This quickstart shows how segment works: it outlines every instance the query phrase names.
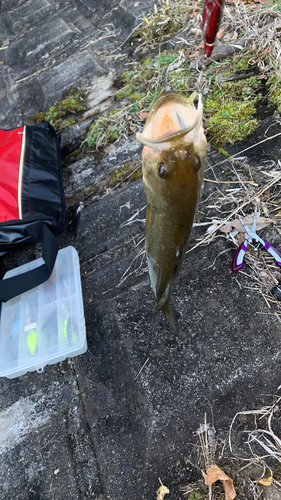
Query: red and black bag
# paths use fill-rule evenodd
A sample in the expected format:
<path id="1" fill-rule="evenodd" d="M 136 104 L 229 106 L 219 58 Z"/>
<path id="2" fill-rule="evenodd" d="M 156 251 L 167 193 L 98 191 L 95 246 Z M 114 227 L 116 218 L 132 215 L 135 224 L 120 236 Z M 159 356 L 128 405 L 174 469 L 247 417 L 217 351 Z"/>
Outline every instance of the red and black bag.
<path id="1" fill-rule="evenodd" d="M 0 130 L 0 256 L 22 244 L 43 242 L 43 250 L 42 255 L 44 263 L 39 267 L 20 275 L 0 281 L 0 301 L 6 301 L 46 281 L 51 275 L 55 262 L 58 250 L 58 244 L 54 235 L 63 231 L 65 223 L 65 202 L 62 181 L 59 141 L 54 130 L 49 123 L 42 122 L 41 124 L 30 126 L 23 126 L 13 130 Z"/>

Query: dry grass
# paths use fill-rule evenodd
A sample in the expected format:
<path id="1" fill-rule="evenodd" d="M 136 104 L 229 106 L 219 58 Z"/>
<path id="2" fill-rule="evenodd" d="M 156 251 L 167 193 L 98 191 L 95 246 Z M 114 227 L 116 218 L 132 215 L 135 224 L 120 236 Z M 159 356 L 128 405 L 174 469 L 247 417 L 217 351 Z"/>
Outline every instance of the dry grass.
<path id="1" fill-rule="evenodd" d="M 263 407 L 260 409 L 240 412 L 235 415 L 232 421 L 229 431 L 229 450 L 234 458 L 236 465 L 237 475 L 244 473 L 248 479 L 253 495 L 253 500 L 263 497 L 264 487 L 272 486 L 281 492 L 280 474 L 281 454 L 281 440 L 277 433 L 280 432 L 280 406 L 281 396 L 275 396 L 271 405 Z"/>
<path id="2" fill-rule="evenodd" d="M 200 212 L 208 212 L 207 222 L 201 215 L 201 222 L 194 225 L 207 227 L 205 232 L 187 253 L 191 252 L 200 245 L 207 245 L 219 238 L 223 238 L 236 247 L 240 245 L 244 238 L 244 232 L 233 227 L 230 223 L 238 220 L 238 216 L 245 217 L 254 215 L 255 210 L 259 212 L 267 222 L 268 228 L 264 229 L 260 236 L 276 247 L 280 249 L 281 221 L 280 213 L 281 205 L 280 191 L 281 187 L 281 161 L 266 161 L 253 171 L 248 164 L 246 151 L 242 151 L 233 158 L 225 159 L 217 163 L 216 167 L 223 164 L 234 185 L 225 190 L 224 180 L 221 185 L 215 176 L 214 167 L 209 165 L 206 170 L 206 177 L 211 177 L 213 172 L 215 189 L 208 199 L 200 203 Z M 280 269 L 271 255 L 264 250 L 261 244 L 254 243 L 255 250 L 250 246 L 244 257 L 244 267 L 237 275 L 237 282 L 240 287 L 249 287 L 249 280 L 245 284 L 245 280 L 241 279 L 240 274 L 245 275 L 250 279 L 250 289 L 262 295 L 269 309 L 274 302 L 274 312 L 281 315 L 281 306 L 271 293 L 271 288 L 281 280 Z"/>
<path id="3" fill-rule="evenodd" d="M 228 442 L 218 438 L 213 424 L 208 424 L 205 414 L 204 422 L 194 434 L 199 438 L 195 446 L 196 452 L 193 458 L 192 466 L 202 471 L 206 471 L 213 465 L 217 463 L 222 470 L 227 469 L 227 473 L 233 479 L 238 498 L 250 500 L 263 500 L 265 489 L 269 487 L 281 491 L 280 475 L 281 469 L 281 440 L 279 436 L 280 432 L 280 408 L 281 396 L 275 395 L 270 405 L 254 410 L 238 412 L 234 417 L 229 428 Z M 208 493 L 203 481 L 199 481 L 180 488 L 184 497 L 190 500 L 200 499 L 219 500 L 225 499 L 222 485 L 218 483 L 213 484 Z"/>
<path id="4" fill-rule="evenodd" d="M 201 81 L 203 91 L 206 97 L 205 104 L 208 137 L 213 145 L 236 141 L 251 134 L 258 127 L 258 121 L 253 117 L 257 104 L 263 99 L 269 99 L 272 106 L 281 107 L 281 41 L 281 15 L 278 9 L 279 2 L 273 6 L 239 0 L 226 2 L 219 42 L 223 48 L 241 46 L 237 55 L 231 52 L 227 59 L 222 55 L 217 61 L 206 68 Z M 133 31 L 136 58 L 142 55 L 144 59 L 130 63 L 130 69 L 122 75 L 124 86 L 116 96 L 118 109 L 113 110 L 97 119 L 93 124 L 86 139 L 87 146 L 98 148 L 111 141 L 118 141 L 141 130 L 144 122 L 138 113 L 148 111 L 151 105 L 160 93 L 167 90 L 177 90 L 184 93 L 190 93 L 196 86 L 203 54 L 203 48 L 201 28 L 202 20 L 202 4 L 195 0 L 179 0 L 172 3 L 166 0 L 156 3 L 153 12 L 144 17 L 139 27 Z M 221 102 L 223 116 L 214 117 L 214 109 L 218 108 L 218 101 Z M 225 115 L 227 119 L 222 132 L 220 124 Z M 241 116 L 248 113 L 242 128 Z M 230 92 L 232 95 L 230 104 L 228 101 Z M 170 45 L 162 46 L 168 40 Z M 232 124 L 229 130 L 229 119 Z"/>

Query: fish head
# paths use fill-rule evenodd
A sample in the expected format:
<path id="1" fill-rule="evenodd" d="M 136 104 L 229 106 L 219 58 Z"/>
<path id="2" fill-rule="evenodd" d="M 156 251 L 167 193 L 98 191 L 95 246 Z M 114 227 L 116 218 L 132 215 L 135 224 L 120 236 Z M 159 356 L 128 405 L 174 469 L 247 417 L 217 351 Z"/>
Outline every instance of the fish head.
<path id="1" fill-rule="evenodd" d="M 166 92 L 157 98 L 148 116 L 142 133 L 137 133 L 137 139 L 144 144 L 143 155 L 143 179 L 155 192 L 166 197 L 175 196 L 176 190 L 186 190 L 187 186 L 197 191 L 197 201 L 200 196 L 202 183 L 207 143 L 203 127 L 203 106 L 200 94 L 194 93 L 188 98 L 177 92 Z M 198 96 L 198 103 L 196 108 L 194 102 Z"/>

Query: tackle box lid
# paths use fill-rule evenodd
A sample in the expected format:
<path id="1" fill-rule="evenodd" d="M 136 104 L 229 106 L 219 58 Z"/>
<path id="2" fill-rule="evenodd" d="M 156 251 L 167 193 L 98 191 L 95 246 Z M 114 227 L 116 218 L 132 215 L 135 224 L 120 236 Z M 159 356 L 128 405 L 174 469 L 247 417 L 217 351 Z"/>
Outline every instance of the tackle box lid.
<path id="1" fill-rule="evenodd" d="M 84 353 L 87 349 L 86 333 L 78 252 L 71 245 L 63 249 L 59 250 L 52 275 L 46 282 L 2 304 L 0 323 L 0 377 L 4 376 L 11 379 L 36 370 L 40 373 L 47 364 L 54 364 L 68 358 Z M 16 268 L 6 273 L 3 279 L 14 276 L 38 267 L 43 264 L 43 259 L 41 258 Z"/>

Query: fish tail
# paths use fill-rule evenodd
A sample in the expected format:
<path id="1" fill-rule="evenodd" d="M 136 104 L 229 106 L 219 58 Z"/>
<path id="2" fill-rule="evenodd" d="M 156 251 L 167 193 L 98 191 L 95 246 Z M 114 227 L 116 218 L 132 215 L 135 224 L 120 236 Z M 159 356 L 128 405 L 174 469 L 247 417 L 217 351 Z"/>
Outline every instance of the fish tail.
<path id="1" fill-rule="evenodd" d="M 172 327 L 177 335 L 179 335 L 178 322 L 178 318 L 180 317 L 179 313 L 178 313 L 169 307 L 168 301 L 167 303 L 165 303 L 161 309 L 161 310 Z"/>
<path id="2" fill-rule="evenodd" d="M 171 291 L 171 287 L 170 283 L 166 288 L 165 292 L 160 299 L 156 307 L 155 311 L 157 311 L 161 310 L 172 327 L 177 335 L 179 334 L 178 323 L 177 321 L 180 316 L 180 314 L 169 307 L 169 299 Z"/>

